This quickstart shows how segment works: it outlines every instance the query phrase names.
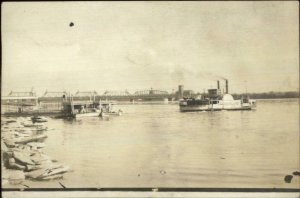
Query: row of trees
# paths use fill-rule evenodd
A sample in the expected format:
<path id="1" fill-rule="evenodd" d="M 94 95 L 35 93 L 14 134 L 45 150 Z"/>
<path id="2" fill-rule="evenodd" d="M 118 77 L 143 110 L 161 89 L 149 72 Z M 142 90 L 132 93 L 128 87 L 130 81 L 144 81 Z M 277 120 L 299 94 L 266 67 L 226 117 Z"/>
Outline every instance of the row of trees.
<path id="1" fill-rule="evenodd" d="M 239 94 L 232 94 L 234 98 L 240 98 L 247 95 L 252 99 L 268 99 L 285 98 L 299 98 L 299 92 L 295 92 L 289 91 L 291 92 L 275 92 L 257 93 Z"/>

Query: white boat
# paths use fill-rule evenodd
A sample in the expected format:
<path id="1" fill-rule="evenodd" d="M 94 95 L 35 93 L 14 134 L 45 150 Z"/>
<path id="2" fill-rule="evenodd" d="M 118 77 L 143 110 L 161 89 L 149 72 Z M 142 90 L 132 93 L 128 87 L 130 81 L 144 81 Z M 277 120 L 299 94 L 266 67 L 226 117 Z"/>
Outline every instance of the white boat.
<path id="1" fill-rule="evenodd" d="M 121 116 L 123 112 L 120 110 L 116 112 L 112 111 L 114 112 L 110 112 L 102 113 L 106 115 L 120 116 Z"/>
<path id="2" fill-rule="evenodd" d="M 118 111 L 114 111 L 114 107 L 115 103 L 109 102 L 100 102 L 101 113 L 100 116 L 121 116 L 123 112 L 120 108 Z"/>
<path id="3" fill-rule="evenodd" d="M 210 98 L 202 99 L 186 99 L 179 101 L 180 111 L 184 112 L 191 111 L 210 111 L 231 110 L 250 110 L 255 108 L 256 106 L 256 101 L 247 98 L 245 99 L 234 100 L 231 94 L 225 94 L 221 100 L 217 99 L 208 99 Z"/>
<path id="4" fill-rule="evenodd" d="M 75 119 L 76 118 L 89 117 L 96 117 L 100 116 L 101 112 L 91 112 L 89 113 L 80 113 L 74 114 Z"/>

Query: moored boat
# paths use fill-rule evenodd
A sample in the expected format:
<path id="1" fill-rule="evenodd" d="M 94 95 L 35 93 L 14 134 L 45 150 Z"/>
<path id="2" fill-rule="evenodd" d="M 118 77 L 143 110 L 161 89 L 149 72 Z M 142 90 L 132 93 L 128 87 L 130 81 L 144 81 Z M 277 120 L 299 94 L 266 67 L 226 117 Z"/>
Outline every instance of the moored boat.
<path id="1" fill-rule="evenodd" d="M 91 117 L 97 117 L 102 116 L 100 117 L 116 115 L 122 115 L 122 110 L 114 111 L 113 108 L 114 103 L 110 102 L 104 102 L 98 101 L 100 102 L 88 101 L 71 101 L 73 100 L 66 102 L 63 103 L 63 113 L 64 117 L 72 117 L 76 118 Z"/>
<path id="2" fill-rule="evenodd" d="M 114 108 L 115 103 L 111 102 L 102 102 L 100 101 L 101 114 L 99 115 L 103 117 L 104 116 L 121 116 L 123 112 L 120 108 L 118 111 L 113 110 L 115 109 Z"/>
<path id="3" fill-rule="evenodd" d="M 32 122 L 37 122 L 38 123 L 43 122 L 47 122 L 48 121 L 46 117 L 40 116 L 35 116 L 31 117 Z"/>
<path id="4" fill-rule="evenodd" d="M 81 113 L 74 114 L 75 119 L 76 118 L 89 117 L 96 117 L 100 116 L 101 112 L 97 111 L 97 112 Z"/>

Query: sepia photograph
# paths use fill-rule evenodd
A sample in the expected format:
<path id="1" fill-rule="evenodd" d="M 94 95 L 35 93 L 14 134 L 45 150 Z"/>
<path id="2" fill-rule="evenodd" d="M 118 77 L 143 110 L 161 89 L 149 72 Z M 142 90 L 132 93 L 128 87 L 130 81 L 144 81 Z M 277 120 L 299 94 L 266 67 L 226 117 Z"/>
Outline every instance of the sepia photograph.
<path id="1" fill-rule="evenodd" d="M 243 197 L 243 194 L 225 194 L 233 192 L 240 193 L 246 192 L 257 193 L 255 197 L 298 197 L 300 192 L 299 87 L 299 1 L 84 1 L 29 2 L 2 2 L 1 7 L 1 188 L 2 197 L 39 197 L 41 192 L 44 197 L 62 196 L 71 197 L 156 197 Z"/>

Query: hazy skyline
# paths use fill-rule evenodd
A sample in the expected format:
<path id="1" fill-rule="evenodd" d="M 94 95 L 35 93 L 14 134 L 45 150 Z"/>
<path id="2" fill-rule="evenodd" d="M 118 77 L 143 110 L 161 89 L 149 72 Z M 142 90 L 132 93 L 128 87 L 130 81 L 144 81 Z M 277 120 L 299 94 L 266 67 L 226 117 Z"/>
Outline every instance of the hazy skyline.
<path id="1" fill-rule="evenodd" d="M 252 2 L 223 2 L 6 2 L 2 4 L 2 95 L 6 95 L 10 90 L 21 91 L 29 91 L 33 86 L 40 95 L 46 90 L 51 91 L 58 91 L 65 90 L 73 92 L 79 90 L 84 91 L 95 90 L 99 92 L 106 90 L 128 90 L 132 93 L 136 90 L 148 89 L 152 88 L 170 91 L 177 88 L 178 84 L 183 84 L 185 88 L 200 91 L 206 88 L 216 87 L 216 80 L 222 77 L 229 79 L 229 92 L 234 93 L 246 92 L 246 85 L 249 92 L 288 91 L 299 91 L 299 5 L 298 1 Z M 72 21 L 75 26 L 69 26 Z"/>

